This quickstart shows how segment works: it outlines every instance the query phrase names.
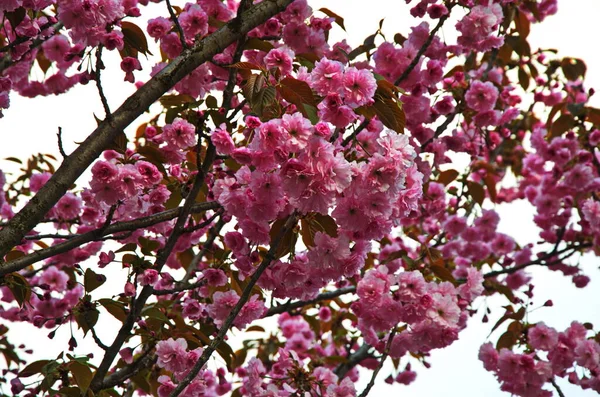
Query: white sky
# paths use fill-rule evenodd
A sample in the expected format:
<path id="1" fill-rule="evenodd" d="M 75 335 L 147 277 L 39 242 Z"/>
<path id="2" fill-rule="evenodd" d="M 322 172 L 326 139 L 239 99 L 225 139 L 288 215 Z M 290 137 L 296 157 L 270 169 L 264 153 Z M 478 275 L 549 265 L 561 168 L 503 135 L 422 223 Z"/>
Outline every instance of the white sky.
<path id="1" fill-rule="evenodd" d="M 56 134 L 58 126 L 62 126 L 65 151 L 69 152 L 96 127 L 92 112 L 102 118 L 103 113 L 94 84 L 78 86 L 64 96 L 30 99 L 11 96 L 12 104 L 0 121 L 0 158 L 12 156 L 23 158 L 38 152 L 57 154 Z M 460 339 L 448 348 L 433 352 L 430 362 L 432 366 L 429 370 L 413 364 L 419 375 L 414 383 L 408 387 L 395 384 L 392 388 L 382 382 L 390 371 L 385 367 L 375 387 L 371 392 L 372 396 L 400 395 L 407 397 L 438 396 L 504 396 L 492 374 L 484 370 L 477 358 L 478 347 L 485 341 L 495 319 L 486 324 L 480 323 L 481 313 L 471 319 L 467 329 L 460 334 Z M 561 56 L 583 57 L 588 66 L 586 82 L 588 86 L 600 89 L 600 57 L 595 43 L 600 5 L 600 0 L 559 0 L 559 13 L 549 18 L 541 25 L 533 25 L 529 40 L 533 48 L 557 48 Z M 573 320 L 594 322 L 598 325 L 600 318 L 598 259 L 587 255 L 582 261 L 592 281 L 585 290 L 576 289 L 569 279 L 539 268 L 533 272 L 536 278 L 535 301 L 537 307 L 548 299 L 554 300 L 554 307 L 541 309 L 529 314 L 530 322 L 541 321 L 562 330 Z M 386 19 L 382 30 L 390 38 L 397 32 L 407 34 L 414 23 L 408 13 L 409 7 L 401 0 L 308 0 L 313 9 L 327 7 L 344 17 L 348 34 L 335 27 L 334 37 L 346 38 L 351 45 L 360 44 L 365 37 L 375 32 L 381 17 Z M 531 207 L 524 202 L 496 208 L 502 215 L 500 230 L 513 236 L 521 243 L 536 241 L 538 232 L 532 221 Z M 27 327 L 8 324 L 14 330 L 9 334 L 13 343 L 23 342 L 36 351 L 36 358 L 50 358 L 64 350 L 69 333 L 65 326 L 52 343 L 45 337 L 48 331 L 39 332 Z M 113 56 L 105 61 L 109 69 L 102 74 L 106 93 L 114 110 L 134 90 L 133 86 L 122 82 L 123 75 L 118 66 L 118 58 Z M 566 381 L 558 381 L 566 395 L 571 397 L 596 395 L 571 386 Z M 108 319 L 99 333 L 106 343 L 112 340 L 115 325 Z M 116 288 L 121 288 L 122 282 L 109 278 L 109 283 L 97 291 L 99 297 Z M 82 354 L 87 353 L 94 344 L 89 339 L 76 350 Z M 501 299 L 494 299 L 487 303 L 493 308 L 507 303 Z M 454 40 L 450 33 L 453 29 L 446 28 L 441 31 L 449 42 Z M 369 379 L 365 375 L 356 387 L 360 391 Z M 0 168 L 7 170 L 11 165 L 0 160 Z M 599 95 L 592 101 L 597 107 L 600 101 Z M 490 339 L 495 342 L 499 334 L 495 333 Z M 495 312 L 496 318 L 502 314 L 501 309 Z M 177 5 L 182 5 L 184 1 L 173 1 Z"/>

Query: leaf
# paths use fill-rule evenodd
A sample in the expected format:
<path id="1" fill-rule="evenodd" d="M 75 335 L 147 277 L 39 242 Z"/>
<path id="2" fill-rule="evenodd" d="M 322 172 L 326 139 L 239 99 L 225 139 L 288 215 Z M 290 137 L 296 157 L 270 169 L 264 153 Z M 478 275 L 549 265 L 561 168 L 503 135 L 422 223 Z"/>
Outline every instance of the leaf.
<path id="1" fill-rule="evenodd" d="M 403 34 L 397 33 L 394 36 L 394 42 L 402 46 L 407 39 L 407 38 L 402 35 Z"/>
<path id="2" fill-rule="evenodd" d="M 529 76 L 522 67 L 519 67 L 518 72 L 518 79 L 519 83 L 524 90 L 526 90 L 529 88 L 530 78 Z"/>
<path id="3" fill-rule="evenodd" d="M 468 192 L 471 196 L 480 206 L 482 205 L 485 198 L 485 192 L 483 186 L 478 183 L 471 181 L 467 181 Z"/>
<path id="4" fill-rule="evenodd" d="M 95 326 L 98 320 L 99 314 L 98 310 L 95 308 L 90 308 L 84 310 L 75 316 L 78 325 L 83 331 L 85 336 L 89 330 Z"/>
<path id="5" fill-rule="evenodd" d="M 282 237 L 277 248 L 275 252 L 275 259 L 279 259 L 282 257 L 295 250 L 295 246 L 297 239 L 297 235 L 294 231 L 294 228 L 289 228 Z M 270 233 L 271 246 L 273 246 L 273 242 L 278 238 L 288 218 L 283 219 L 279 219 L 273 223 L 271 228 Z"/>
<path id="6" fill-rule="evenodd" d="M 250 62 L 239 62 L 232 64 L 224 66 L 227 68 L 233 68 L 245 70 L 262 70 L 264 69 L 260 66 Z"/>
<path id="7" fill-rule="evenodd" d="M 105 298 L 98 300 L 98 303 L 103 306 L 105 310 L 118 320 L 123 323 L 127 317 L 127 313 L 124 305 L 120 302 L 111 299 Z"/>
<path id="8" fill-rule="evenodd" d="M 148 43 L 145 35 L 143 31 L 136 24 L 122 20 L 121 24 L 121 28 L 124 38 L 125 43 L 129 45 L 136 50 L 144 54 L 152 55 L 148 48 Z"/>
<path id="9" fill-rule="evenodd" d="M 86 365 L 78 361 L 71 361 L 69 364 L 69 369 L 73 376 L 77 385 L 81 388 L 82 392 L 85 394 L 89 387 L 92 380 L 93 376 L 91 369 Z"/>
<path id="10" fill-rule="evenodd" d="M 552 138 L 560 136 L 565 132 L 569 130 L 575 126 L 575 121 L 571 115 L 567 114 L 562 114 L 557 120 L 552 123 L 550 137 Z"/>
<path id="11" fill-rule="evenodd" d="M 85 272 L 84 279 L 84 283 L 85 291 L 89 293 L 93 291 L 102 285 L 106 282 L 106 276 L 96 273 L 92 270 L 88 268 Z"/>
<path id="12" fill-rule="evenodd" d="M 20 7 L 10 12 L 5 12 L 4 15 L 9 21 L 13 30 L 19 26 L 19 25 L 24 19 L 26 15 L 26 9 L 22 7 Z"/>
<path id="13" fill-rule="evenodd" d="M 449 169 L 449 170 L 444 171 L 439 174 L 437 182 L 444 184 L 446 186 L 450 184 L 452 182 L 459 176 L 459 172 L 453 169 Z"/>
<path id="14" fill-rule="evenodd" d="M 272 44 L 267 41 L 258 39 L 259 38 L 250 38 L 246 41 L 245 45 L 245 49 L 253 49 L 268 52 L 274 48 L 273 44 Z"/>
<path id="15" fill-rule="evenodd" d="M 19 378 L 26 378 L 42 372 L 42 369 L 51 361 L 49 360 L 40 360 L 32 363 L 28 365 L 22 370 L 18 373 Z"/>
<path id="16" fill-rule="evenodd" d="M 515 19 L 514 20 L 516 29 L 519 34 L 520 38 L 526 39 L 528 36 L 530 32 L 530 22 L 525 13 L 521 12 L 517 10 L 517 14 Z"/>
<path id="17" fill-rule="evenodd" d="M 254 325 L 249 327 L 244 331 L 247 332 L 266 332 L 264 328 L 258 325 Z"/>
<path id="18" fill-rule="evenodd" d="M 494 178 L 491 174 L 487 174 L 484 178 L 484 180 L 486 187 L 487 187 L 489 196 L 492 202 L 495 203 L 497 197 L 496 182 Z"/>
<path id="19" fill-rule="evenodd" d="M 128 243 L 119 249 L 113 252 L 117 253 L 126 252 L 128 252 L 126 251 L 135 252 L 137 249 L 137 244 L 133 243 Z"/>
<path id="20" fill-rule="evenodd" d="M 575 81 L 580 77 L 584 78 L 588 67 L 586 65 L 581 59 L 575 58 L 564 58 L 561 62 L 561 67 L 564 74 L 567 79 L 571 81 Z"/>
<path id="21" fill-rule="evenodd" d="M 508 331 L 506 331 L 499 339 L 496 345 L 496 349 L 499 350 L 503 348 L 511 349 L 517 341 L 517 336 L 514 332 Z"/>
<path id="22" fill-rule="evenodd" d="M 189 95 L 183 94 L 178 94 L 176 95 L 163 95 L 159 100 L 159 101 L 163 107 L 174 107 L 183 105 L 195 102 L 195 99 Z"/>
<path id="23" fill-rule="evenodd" d="M 20 164 L 24 163 L 20 159 L 13 157 L 8 157 L 6 158 L 5 159 L 5 160 L 13 162 Z"/>
<path id="24" fill-rule="evenodd" d="M 338 236 L 338 226 L 334 219 L 328 215 L 323 215 L 319 213 L 311 213 L 301 220 L 301 232 L 303 243 L 308 247 L 314 247 L 314 237 L 317 232 L 325 233 L 334 238 Z"/>
<path id="25" fill-rule="evenodd" d="M 31 288 L 27 280 L 21 275 L 17 273 L 11 273 L 5 277 L 6 284 L 10 290 L 13 295 L 19 306 L 23 307 L 25 302 L 29 302 L 31 295 Z"/>
<path id="26" fill-rule="evenodd" d="M 343 18 L 337 14 L 326 8 L 320 8 L 319 10 L 328 16 L 335 19 L 336 24 L 337 24 L 344 30 L 346 30 L 344 24 L 344 18 Z"/>
<path id="27" fill-rule="evenodd" d="M 312 89 L 310 87 L 305 81 L 299 80 L 292 77 L 286 77 L 281 80 L 280 84 L 284 85 L 294 91 L 302 100 L 302 102 L 308 104 L 312 106 L 317 106 Z"/>
<path id="28" fill-rule="evenodd" d="M 106 149 L 111 149 L 116 151 L 122 154 L 124 154 L 127 149 L 127 145 L 128 141 L 127 137 L 124 132 L 121 132 L 116 135 L 114 139 L 109 145 Z"/>

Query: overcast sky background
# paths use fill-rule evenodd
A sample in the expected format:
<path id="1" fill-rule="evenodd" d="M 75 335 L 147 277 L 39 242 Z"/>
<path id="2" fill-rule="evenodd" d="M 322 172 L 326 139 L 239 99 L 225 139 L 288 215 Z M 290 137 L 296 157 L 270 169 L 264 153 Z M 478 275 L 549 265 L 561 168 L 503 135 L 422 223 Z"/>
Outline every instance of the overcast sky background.
<path id="1" fill-rule="evenodd" d="M 59 126 L 63 129 L 64 148 L 68 153 L 93 130 L 96 124 L 92 114 L 103 117 L 103 111 L 94 84 L 74 87 L 67 95 L 30 99 L 11 96 L 11 106 L 0 121 L 0 159 L 9 156 L 25 158 L 37 152 L 57 154 L 56 132 Z M 391 387 L 382 382 L 392 369 L 384 368 L 375 387 L 371 392 L 371 396 L 396 395 L 407 397 L 438 396 L 478 396 L 501 397 L 509 394 L 501 392 L 493 375 L 484 370 L 477 358 L 478 347 L 485 342 L 494 320 L 502 314 L 501 309 L 493 314 L 490 323 L 481 324 L 481 312 L 472 318 L 467 329 L 460 334 L 460 339 L 448 348 L 433 352 L 430 362 L 433 366 L 427 370 L 417 364 L 412 366 L 419 374 L 416 381 L 408 387 L 396 384 Z M 581 57 L 588 65 L 586 83 L 588 87 L 600 88 L 600 57 L 597 46 L 600 0 L 559 0 L 559 14 L 548 18 L 542 25 L 533 25 L 529 40 L 533 49 L 542 48 L 556 48 L 561 56 Z M 532 272 L 536 280 L 535 301 L 537 307 L 548 299 L 553 299 L 554 307 L 536 310 L 529 315 L 529 322 L 543 321 L 561 330 L 568 326 L 572 320 L 600 323 L 600 275 L 597 257 L 587 256 L 581 259 L 587 273 L 593 280 L 585 290 L 576 289 L 569 279 L 543 269 L 536 269 Z M 308 0 L 313 9 L 327 7 L 344 17 L 348 34 L 335 26 L 332 39 L 346 38 L 351 45 L 361 44 L 364 38 L 377 30 L 379 20 L 385 18 L 383 31 L 389 39 L 397 32 L 407 35 L 415 22 L 408 13 L 410 7 L 400 0 Z M 50 358 L 64 350 L 70 334 L 67 327 L 62 328 L 53 342 L 45 338 L 49 330 L 36 331 L 29 325 L 7 324 L 11 327 L 10 338 L 13 343 L 24 343 L 35 350 L 35 359 Z M 512 235 L 521 244 L 537 241 L 538 231 L 533 222 L 532 208 L 526 203 L 520 202 L 496 207 L 501 215 L 500 231 Z M 123 82 L 123 74 L 120 70 L 118 56 L 113 52 L 104 60 L 108 68 L 103 74 L 104 87 L 112 109 L 116 109 L 135 89 L 132 85 Z M 112 340 L 118 324 L 108 315 L 102 317 L 99 333 L 106 343 Z M 94 292 L 95 297 L 104 296 L 123 287 L 124 276 L 117 278 L 110 277 L 106 285 Z M 567 397 L 590 396 L 597 394 L 570 385 L 564 381 L 558 381 Z M 452 20 L 440 32 L 450 44 L 455 40 Z M 87 341 L 81 341 L 76 353 L 85 354 L 95 346 L 88 336 Z M 507 302 L 498 298 L 486 302 L 489 306 L 498 308 Z M 1 169 L 9 171 L 13 164 L 0 160 Z M 368 380 L 366 375 L 356 387 L 360 392 Z M 600 98 L 596 97 L 591 102 L 596 106 L 600 106 Z M 500 333 L 495 333 L 490 338 L 494 343 Z M 184 1 L 172 1 L 176 5 L 183 5 Z M 136 73 L 137 78 L 144 79 L 143 73 Z M 153 3 L 152 7 L 164 7 Z M 134 130 L 139 121 L 132 124 Z M 477 304 L 483 306 L 482 300 Z"/>

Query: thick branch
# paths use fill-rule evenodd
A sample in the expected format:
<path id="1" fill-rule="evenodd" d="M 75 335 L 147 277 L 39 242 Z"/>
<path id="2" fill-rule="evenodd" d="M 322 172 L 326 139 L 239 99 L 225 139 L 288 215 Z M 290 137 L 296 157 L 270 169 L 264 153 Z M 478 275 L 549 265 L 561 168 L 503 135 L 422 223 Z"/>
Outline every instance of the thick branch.
<path id="1" fill-rule="evenodd" d="M 111 118 L 100 123 L 98 127 L 73 153 L 66 158 L 52 177 L 12 220 L 0 232 L 0 258 L 4 257 L 11 249 L 19 243 L 25 234 L 34 228 L 92 162 L 114 141 L 115 137 L 146 110 L 152 104 L 188 74 L 233 43 L 249 31 L 285 9 L 294 0 L 273 0 L 262 2 L 244 12 L 240 20 L 233 21 L 225 25 L 213 34 L 196 43 L 192 49 L 185 51 L 125 101 L 121 107 L 114 112 Z"/>
<path id="2" fill-rule="evenodd" d="M 118 385 L 129 378 L 140 370 L 148 366 L 155 361 L 156 357 L 155 357 L 149 353 L 154 349 L 155 344 L 151 344 L 146 347 L 139 357 L 137 357 L 135 361 L 107 376 L 102 383 L 102 389 L 111 388 Z"/>
<path id="3" fill-rule="evenodd" d="M 267 317 L 282 313 L 287 312 L 323 301 L 330 300 L 345 294 L 353 293 L 357 290 L 355 286 L 348 286 L 334 291 L 330 291 L 322 293 L 318 295 L 314 298 L 309 300 L 302 301 L 298 301 L 286 303 L 275 307 L 271 307 L 267 312 L 264 317 Z"/>
<path id="4" fill-rule="evenodd" d="M 20 270 L 41 260 L 63 253 L 89 242 L 99 240 L 104 236 L 120 232 L 136 230 L 150 226 L 176 218 L 181 212 L 182 208 L 177 208 L 129 221 L 119 222 L 113 224 L 107 227 L 98 229 L 82 234 L 51 247 L 39 250 L 9 262 L 5 263 L 0 266 L 0 276 L 16 271 Z M 195 213 L 213 209 L 220 208 L 219 204 L 215 202 L 206 202 L 193 205 L 191 210 Z"/>
<path id="5" fill-rule="evenodd" d="M 250 297 L 254 286 L 262 274 L 275 258 L 278 248 L 287 232 L 291 230 L 297 223 L 298 219 L 296 214 L 291 214 L 278 235 L 273 242 L 268 252 L 256 270 L 251 277 L 239 300 L 229 315 L 223 323 L 217 335 L 210 344 L 204 348 L 203 354 L 183 380 L 177 386 L 169 397 L 178 397 L 197 375 L 201 369 L 208 361 L 211 356 L 223 340 L 228 332 L 237 316 Z"/>
<path id="6" fill-rule="evenodd" d="M 349 356 L 347 361 L 341 364 L 335 369 L 334 373 L 341 379 L 351 370 L 359 363 L 363 360 L 371 356 L 369 352 L 371 346 L 365 343 L 361 346 L 353 353 Z"/>

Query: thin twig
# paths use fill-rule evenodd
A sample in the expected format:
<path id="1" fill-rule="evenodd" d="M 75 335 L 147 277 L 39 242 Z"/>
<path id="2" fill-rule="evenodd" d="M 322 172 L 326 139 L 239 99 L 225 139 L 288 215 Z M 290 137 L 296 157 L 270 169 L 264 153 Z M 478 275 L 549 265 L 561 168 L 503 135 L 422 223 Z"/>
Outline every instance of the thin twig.
<path id="1" fill-rule="evenodd" d="M 58 148 L 60 153 L 65 159 L 67 156 L 66 152 L 64 151 L 62 139 L 62 129 L 59 125 L 57 134 L 58 144 Z"/>
<path id="2" fill-rule="evenodd" d="M 423 55 L 427 50 L 432 42 L 436 34 L 450 16 L 450 12 L 455 4 L 453 3 L 448 6 L 448 13 L 440 18 L 437 24 L 434 28 L 430 33 L 427 39 L 409 65 L 395 82 L 394 84 L 397 86 L 406 79 L 416 66 Z"/>
<path id="3" fill-rule="evenodd" d="M 106 351 L 108 348 L 100 339 L 97 334 L 94 327 L 90 328 L 90 329 L 92 336 L 92 337 L 97 345 L 102 349 Z"/>
<path id="4" fill-rule="evenodd" d="M 559 396 L 560 397 L 565 397 L 565 395 L 560 387 L 556 382 L 554 378 L 551 380 L 551 384 L 553 385 L 557 392 Z"/>
<path id="5" fill-rule="evenodd" d="M 421 151 L 424 151 L 427 147 L 430 144 L 442 134 L 452 122 L 456 116 L 464 110 L 464 102 L 459 102 L 456 107 L 454 112 L 448 115 L 445 120 L 441 125 L 436 128 L 434 135 L 421 145 Z"/>
<path id="6" fill-rule="evenodd" d="M 171 5 L 170 0 L 166 0 L 166 3 L 168 11 L 170 15 L 171 19 L 175 25 L 177 31 L 180 39 L 181 44 L 184 50 L 190 48 L 187 44 L 185 37 L 177 16 L 174 11 Z"/>
<path id="7" fill-rule="evenodd" d="M 210 229 L 209 234 L 205 242 L 203 243 L 202 248 L 199 253 L 195 255 L 186 270 L 186 274 L 179 283 L 187 283 L 193 276 L 195 271 L 202 260 L 206 254 L 211 248 L 216 238 L 219 234 L 225 223 L 221 217 L 214 226 Z"/>
<path id="8" fill-rule="evenodd" d="M 322 293 L 318 295 L 314 298 L 309 300 L 290 302 L 277 306 L 270 308 L 264 316 L 265 317 L 273 316 L 274 315 L 292 311 L 296 309 L 326 300 L 330 300 L 345 294 L 353 293 L 357 290 L 355 286 L 347 286 L 334 291 L 330 291 Z"/>
<path id="9" fill-rule="evenodd" d="M 511 274 L 528 267 L 536 265 L 540 265 L 551 266 L 561 262 L 574 254 L 579 251 L 579 249 L 592 247 L 594 245 L 590 243 L 584 243 L 574 246 L 569 246 L 561 250 L 555 251 L 554 250 L 550 253 L 543 256 L 535 260 L 516 266 L 496 271 L 492 271 L 483 275 L 484 278 L 490 278 L 495 277 L 499 275 L 506 274 Z M 545 264 L 546 260 L 547 260 L 564 253 L 570 250 L 574 250 L 573 251 L 564 256 L 553 261 Z"/>
<path id="10" fill-rule="evenodd" d="M 94 75 L 96 84 L 99 94 L 105 113 L 105 117 L 108 121 L 111 116 L 111 112 L 101 82 L 101 70 L 104 69 L 104 65 L 102 61 L 102 54 L 103 46 L 99 45 L 96 51 L 96 58 L 95 71 Z"/>
<path id="11" fill-rule="evenodd" d="M 351 370 L 359 363 L 365 359 L 371 357 L 369 351 L 372 347 L 366 343 L 365 343 L 357 349 L 354 353 L 350 354 L 346 362 L 339 365 L 333 372 L 341 379 Z"/>
<path id="12" fill-rule="evenodd" d="M 237 303 L 223 323 L 216 336 L 209 345 L 205 347 L 202 355 L 187 375 L 177 386 L 170 395 L 170 397 L 178 397 L 197 375 L 201 369 L 208 361 L 211 356 L 225 338 L 225 336 L 233 324 L 239 313 L 248 300 L 256 283 L 262 274 L 276 257 L 276 253 L 285 235 L 297 224 L 298 217 L 296 213 L 290 215 L 282 228 L 274 240 L 268 252 L 258 267 L 250 278 Z"/>
<path id="13" fill-rule="evenodd" d="M 203 279 L 193 283 L 184 285 L 180 285 L 170 289 L 160 290 L 154 290 L 153 293 L 154 295 L 159 296 L 169 295 L 194 289 L 201 287 L 207 284 L 208 279 Z"/>
<path id="14" fill-rule="evenodd" d="M 383 353 L 380 360 L 379 364 L 374 371 L 370 380 L 368 384 L 359 397 L 366 397 L 374 385 L 377 376 L 384 364 L 386 359 L 387 359 L 392 342 L 396 333 L 396 327 L 394 327 L 390 334 Z"/>

